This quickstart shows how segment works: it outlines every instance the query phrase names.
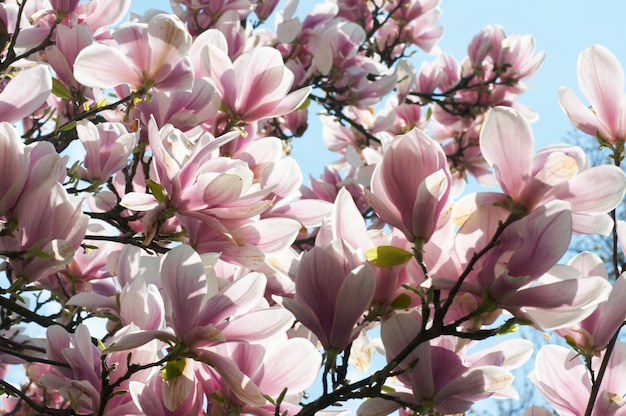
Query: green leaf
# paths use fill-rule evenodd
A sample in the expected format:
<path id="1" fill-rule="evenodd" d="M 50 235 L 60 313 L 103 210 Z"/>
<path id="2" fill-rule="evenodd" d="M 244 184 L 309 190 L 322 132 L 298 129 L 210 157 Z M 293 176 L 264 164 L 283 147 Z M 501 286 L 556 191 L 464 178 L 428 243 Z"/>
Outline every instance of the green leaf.
<path id="1" fill-rule="evenodd" d="M 186 365 L 186 362 L 184 358 L 173 360 L 168 362 L 161 372 L 161 376 L 164 381 L 169 381 L 174 379 L 182 375 Z"/>
<path id="2" fill-rule="evenodd" d="M 73 130 L 76 126 L 77 122 L 75 121 L 71 121 L 63 125 L 59 128 L 59 131 L 69 131 Z"/>
<path id="3" fill-rule="evenodd" d="M 571 336 L 567 335 L 565 335 L 564 338 L 567 344 L 571 347 L 576 350 L 578 350 L 578 346 L 576 342 Z"/>
<path id="4" fill-rule="evenodd" d="M 56 78 L 52 78 L 52 94 L 57 97 L 63 99 L 71 99 L 71 94 L 70 92 L 64 84 L 57 79 Z"/>
<path id="5" fill-rule="evenodd" d="M 403 249 L 392 246 L 380 246 L 367 250 L 365 253 L 366 258 L 374 265 L 381 268 L 391 267 L 403 264 L 409 261 L 413 256 L 413 254 Z"/>
<path id="6" fill-rule="evenodd" d="M 510 327 L 506 327 L 497 332 L 498 335 L 503 335 L 511 333 L 514 333 L 518 331 L 518 325 L 511 325 Z"/>
<path id="7" fill-rule="evenodd" d="M 159 184 L 150 179 L 149 178 L 146 182 L 146 183 L 148 187 L 156 199 L 160 202 L 165 202 L 166 200 L 166 194 L 164 188 Z"/>
<path id="8" fill-rule="evenodd" d="M 382 392 L 389 393 L 394 393 L 396 391 L 395 388 L 391 387 L 392 386 L 383 385 L 381 389 Z"/>
<path id="9" fill-rule="evenodd" d="M 397 295 L 397 297 L 391 302 L 391 307 L 396 310 L 400 310 L 409 308 L 412 302 L 412 300 L 410 296 L 404 293 Z"/>

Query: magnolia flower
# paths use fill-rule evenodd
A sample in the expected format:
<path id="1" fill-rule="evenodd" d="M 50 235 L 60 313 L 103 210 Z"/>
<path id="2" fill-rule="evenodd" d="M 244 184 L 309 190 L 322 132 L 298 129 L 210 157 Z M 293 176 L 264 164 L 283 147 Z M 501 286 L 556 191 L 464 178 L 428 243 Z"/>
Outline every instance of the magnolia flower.
<path id="1" fill-rule="evenodd" d="M 612 228 L 612 222 L 607 213 L 616 207 L 622 200 L 626 191 L 626 176 L 618 167 L 607 165 L 588 168 L 588 162 L 584 154 L 579 148 L 571 146 L 552 146 L 533 155 L 534 140 L 529 123 L 516 111 L 507 107 L 496 107 L 488 115 L 483 125 L 480 135 L 480 149 L 486 161 L 494 168 L 496 177 L 506 195 L 500 195 L 499 201 L 491 201 L 507 207 L 507 196 L 527 211 L 531 211 L 553 200 L 567 201 L 571 206 L 574 232 L 608 234 Z"/>
<path id="2" fill-rule="evenodd" d="M 311 91 L 311 87 L 306 87 L 290 92 L 294 82 L 294 74 L 285 65 L 279 51 L 270 47 L 260 47 L 251 52 L 239 56 L 235 61 L 231 61 L 225 50 L 207 43 L 201 50 L 202 59 L 200 63 L 203 73 L 214 81 L 222 97 L 222 104 L 230 116 L 246 123 L 250 123 L 263 119 L 281 116 L 295 110 L 301 106 Z"/>
<path id="3" fill-rule="evenodd" d="M 76 170 L 85 178 L 104 181 L 117 172 L 124 168 L 128 162 L 128 158 L 132 152 L 137 140 L 137 134 L 128 132 L 122 123 L 101 123 L 96 125 L 86 120 L 82 120 L 77 123 L 76 127 L 78 136 L 86 152 L 84 164 L 84 168 L 80 167 Z"/>
<path id="4" fill-rule="evenodd" d="M 586 353 L 596 353 L 606 348 L 611 338 L 622 325 L 626 317 L 626 275 L 622 274 L 615 282 L 606 301 L 598 304 L 593 313 L 585 319 L 575 324 L 556 331 L 559 335 L 566 337 L 575 342 L 577 347 Z M 577 254 L 567 264 L 579 270 L 582 276 L 591 275 L 596 275 L 608 280 L 608 276 L 601 258 L 592 253 L 585 252 Z"/>
<path id="5" fill-rule="evenodd" d="M 558 97 L 561 107 L 576 127 L 583 132 L 592 136 L 601 138 L 613 144 L 626 138 L 626 103 L 624 93 L 626 83 L 622 66 L 615 56 L 606 47 L 599 45 L 594 45 L 580 53 L 577 68 L 578 83 L 583 95 L 589 102 L 589 106 L 582 103 L 569 87 L 560 87 Z"/>
<path id="6" fill-rule="evenodd" d="M 441 337 L 429 342 L 421 343 L 393 370 L 400 370 L 397 379 L 403 386 L 389 394 L 412 406 L 413 410 L 419 409 L 427 413 L 433 409 L 442 414 L 453 414 L 466 412 L 476 401 L 492 396 L 496 398 L 517 398 L 517 392 L 511 386 L 514 377 L 508 370 L 519 366 L 529 359 L 532 353 L 532 345 L 529 341 L 515 340 L 490 347 L 471 356 L 465 357 L 465 350 L 457 351 L 456 341 L 449 337 Z M 414 314 L 400 314 L 394 316 L 382 324 L 381 334 L 388 360 L 393 360 L 418 334 L 420 327 L 420 318 Z M 358 409 L 358 416 L 378 416 L 388 414 L 402 407 L 396 402 L 379 398 L 373 398 L 364 402 Z"/>
<path id="7" fill-rule="evenodd" d="M 116 30 L 112 35 L 119 45 L 119 49 L 109 45 L 100 43 L 92 44 L 81 51 L 76 58 L 74 65 L 74 76 L 77 81 L 86 86 L 106 89 L 121 85 L 128 85 L 133 89 L 137 89 L 154 86 L 167 91 L 190 90 L 193 83 L 193 73 L 190 62 L 186 56 L 192 42 L 191 36 L 182 22 L 174 15 L 156 14 L 148 24 L 128 23 Z"/>
<path id="8" fill-rule="evenodd" d="M 427 241 L 436 229 L 439 218 L 447 202 L 451 186 L 451 177 L 445 155 L 440 145 L 419 129 L 413 129 L 409 133 L 398 136 L 392 141 L 382 160 L 376 167 L 372 176 L 371 191 L 364 189 L 365 195 L 377 215 L 385 222 L 401 230 L 410 242 Z"/>
<path id="9" fill-rule="evenodd" d="M 568 248 L 572 222 L 569 203 L 561 201 L 550 201 L 508 226 L 500 235 L 499 244 L 488 252 L 463 283 L 461 290 L 472 294 L 483 302 L 488 300 L 497 308 L 505 308 L 517 317 L 527 319 L 542 327 L 551 329 L 568 326 L 590 315 L 599 303 L 606 301 L 611 285 L 602 277 L 575 272 L 572 268 L 555 265 Z M 493 205 L 493 201 L 483 200 L 477 211 L 465 221 L 455 239 L 455 249 L 461 264 L 467 264 L 478 248 L 485 247 L 494 232 L 501 207 Z M 450 289 L 454 284 L 460 272 L 455 269 L 448 278 L 443 278 L 442 273 L 433 278 L 433 284 L 440 289 Z"/>
<path id="10" fill-rule="evenodd" d="M 333 245 L 324 248 L 317 246 L 302 255 L 296 278 L 296 293 L 293 299 L 283 298 L 283 305 L 294 314 L 299 321 L 316 335 L 325 350 L 343 351 L 361 330 L 355 327 L 370 303 L 375 291 L 376 279 L 372 268 L 367 264 L 362 264 L 352 268 Z M 353 251 L 347 247 L 343 247 L 346 253 Z M 341 243 L 335 240 L 335 246 Z"/>
<path id="11" fill-rule="evenodd" d="M 561 415 L 576 416 L 584 416 L 591 390 L 591 377 L 577 353 L 564 347 L 553 345 L 546 345 L 538 352 L 535 363 L 535 369 L 528 377 L 539 390 L 543 396 Z M 610 356 L 606 372 L 601 384 L 593 411 L 591 416 L 601 416 L 624 415 L 625 411 L 626 380 L 623 376 L 626 369 L 626 345 L 622 342 L 617 342 Z M 593 357 L 592 366 L 597 375 L 602 357 Z"/>

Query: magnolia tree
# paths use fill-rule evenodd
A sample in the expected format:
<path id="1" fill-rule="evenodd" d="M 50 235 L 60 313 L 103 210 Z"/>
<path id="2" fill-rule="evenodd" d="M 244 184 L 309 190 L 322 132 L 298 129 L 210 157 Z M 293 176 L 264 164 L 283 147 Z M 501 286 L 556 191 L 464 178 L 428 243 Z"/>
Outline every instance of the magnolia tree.
<path id="1" fill-rule="evenodd" d="M 613 235 L 613 259 L 624 249 L 625 226 L 613 214 L 626 193 L 626 177 L 620 169 L 626 135 L 623 68 L 610 51 L 596 44 L 581 53 L 577 70 L 584 101 L 564 86 L 557 98 L 574 125 L 611 152 L 613 165 L 591 167 L 581 148 L 558 144 L 533 152 L 532 112 L 517 100 L 542 62 L 530 36 L 509 35 L 499 26 L 487 26 L 471 39 L 463 61 L 441 52 L 415 66 L 414 52 L 433 50 L 441 34 L 439 0 L 336 0 L 318 4 L 305 16 L 295 14 L 295 0 L 274 15 L 275 31 L 261 25 L 276 9 L 278 1 L 228 0 L 172 0 L 172 11 L 151 11 L 124 22 L 131 0 L 8 0 L 0 3 L 1 70 L 0 115 L 0 252 L 4 277 L 0 292 L 0 384 L 3 415 L 291 415 L 340 414 L 345 401 L 363 398 L 358 415 L 445 415 L 465 412 L 483 398 L 518 398 L 511 371 L 531 358 L 533 345 L 520 337 L 480 348 L 481 341 L 525 325 L 557 333 L 571 348 L 549 345 L 538 351 L 530 379 L 556 412 L 569 415 L 626 414 L 626 344 L 616 341 L 626 315 L 626 282 L 615 259 L 611 277 L 597 254 L 580 252 L 566 264 L 557 264 L 567 249 L 572 233 Z M 324 142 L 340 159 L 305 186 L 298 162 L 288 156 L 292 138 L 303 135 L 312 119 L 311 102 L 320 107 Z M 469 175 L 483 185 L 500 187 L 470 195 L 462 189 Z M 367 373 L 362 379 L 347 378 L 351 366 Z M 531 407 L 527 415 L 550 415 L 552 410 Z M 89 324 L 99 317 L 107 330 Z"/>

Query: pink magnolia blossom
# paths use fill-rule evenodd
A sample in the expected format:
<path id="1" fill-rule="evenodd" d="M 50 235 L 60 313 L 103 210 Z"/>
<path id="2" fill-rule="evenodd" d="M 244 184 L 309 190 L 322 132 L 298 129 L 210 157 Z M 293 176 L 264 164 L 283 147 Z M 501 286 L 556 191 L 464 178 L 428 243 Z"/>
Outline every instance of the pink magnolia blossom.
<path id="1" fill-rule="evenodd" d="M 383 159 L 376 167 L 372 176 L 371 191 L 364 189 L 366 197 L 380 218 L 387 223 L 401 230 L 410 242 L 427 241 L 435 230 L 440 217 L 447 202 L 451 184 L 451 177 L 445 155 L 439 144 L 429 137 L 422 130 L 414 129 L 408 133 L 396 137 L 385 152 Z"/>
<path id="2" fill-rule="evenodd" d="M 617 166 L 603 165 L 587 169 L 588 163 L 583 153 L 577 147 L 555 146 L 544 149 L 533 157 L 533 136 L 528 122 L 515 110 L 504 107 L 496 107 L 487 116 L 480 135 L 480 147 L 485 160 L 494 168 L 496 177 L 502 188 L 503 192 L 519 206 L 531 211 L 551 200 L 562 200 L 571 203 L 574 232 L 607 234 L 612 228 L 612 223 L 607 213 L 616 207 L 623 198 L 626 191 L 626 176 Z M 500 203 L 506 206 L 506 198 L 503 194 Z"/>
<path id="3" fill-rule="evenodd" d="M 213 348 L 213 350 L 231 358 L 241 370 L 245 374 L 255 383 L 264 394 L 276 400 L 286 388 L 286 395 L 280 406 L 280 413 L 287 411 L 291 414 L 296 414 L 300 407 L 298 403 L 302 397 L 302 392 L 314 382 L 321 364 L 322 357 L 313 344 L 302 338 L 290 338 L 265 344 L 225 343 Z M 220 374 L 209 367 L 208 372 L 212 377 L 204 380 L 203 384 L 207 395 L 212 398 L 209 403 L 210 414 L 226 414 L 229 410 L 236 409 L 243 414 L 248 413 L 261 416 L 271 416 L 275 414 L 276 405 L 268 402 L 261 406 L 253 406 L 241 400 L 230 389 L 228 385 Z"/>
<path id="4" fill-rule="evenodd" d="M 205 268 L 199 255 L 187 245 L 181 245 L 173 249 L 163 257 L 160 273 L 164 306 L 168 328 L 164 330 L 141 330 L 127 333 L 108 348 L 109 351 L 122 351 L 138 347 L 157 337 L 183 345 L 193 359 L 210 365 L 225 379 L 229 387 L 240 400 L 252 405 L 260 405 L 266 402 L 257 387 L 237 366 L 231 359 L 212 350 L 211 347 L 227 341 L 257 343 L 268 342 L 277 337 L 281 338 L 294 321 L 292 315 L 284 309 L 275 307 L 270 308 L 263 296 L 266 281 L 264 276 L 258 273 L 248 274 L 221 289 L 219 281 L 213 270 L 209 273 L 205 273 Z"/>
<path id="5" fill-rule="evenodd" d="M 333 86 L 335 99 L 348 105 L 357 106 L 364 109 L 379 102 L 396 85 L 397 77 L 396 73 L 373 59 L 358 53 L 359 47 L 365 40 L 366 34 L 363 28 L 358 24 L 340 19 L 333 19 L 325 25 L 313 29 L 315 35 L 310 37 L 308 47 L 313 57 L 312 65 L 308 72 L 312 74 L 318 73 L 328 78 L 328 82 L 332 82 Z"/>
<path id="6" fill-rule="evenodd" d="M 199 416 L 204 414 L 202 410 L 203 404 L 201 384 L 196 380 L 195 373 L 201 365 L 190 359 L 184 359 L 182 374 L 172 380 L 164 380 L 162 374 L 156 373 L 144 383 L 136 381 L 129 383 L 129 390 L 134 402 L 143 414 L 158 416 Z"/>
<path id="7" fill-rule="evenodd" d="M 121 350 L 140 345 L 156 335 L 176 341 L 175 333 L 181 343 L 194 351 L 225 341 L 259 342 L 281 334 L 291 325 L 293 319 L 290 313 L 283 309 L 270 307 L 263 299 L 266 278 L 259 273 L 248 274 L 222 289 L 218 289 L 219 283 L 215 273 L 206 274 L 200 257 L 190 246 L 182 245 L 173 249 L 163 257 L 160 273 L 167 325 L 173 330 L 174 334 L 167 331 L 142 331 L 129 335 L 115 345 L 112 349 Z"/>
<path id="8" fill-rule="evenodd" d="M 80 412 L 95 412 L 99 407 L 102 369 L 101 354 L 99 349 L 91 343 L 91 338 L 87 326 L 79 325 L 74 334 L 70 335 L 61 326 L 53 326 L 48 328 L 47 335 L 48 344 L 47 349 L 47 354 L 50 359 L 68 363 L 70 368 L 54 367 L 53 371 L 42 376 L 39 382 L 47 387 L 58 390 L 65 399 L 73 403 L 74 409 Z"/>
<path id="9" fill-rule="evenodd" d="M 186 55 L 191 45 L 191 36 L 182 22 L 174 16 L 163 14 L 156 14 L 148 24 L 127 23 L 114 32 L 113 36 L 119 45 L 119 49 L 103 43 L 97 43 L 84 48 L 77 56 L 74 65 L 74 78 L 85 86 L 105 89 L 121 85 L 129 85 L 133 90 L 154 86 L 164 90 L 174 91 L 191 89 L 193 82 L 193 75 L 189 61 Z"/>
<path id="10" fill-rule="evenodd" d="M 439 0 L 413 0 L 406 2 L 402 1 L 402 7 L 397 7 L 400 0 L 392 0 L 385 3 L 384 6 L 387 11 L 397 8 L 393 18 L 377 32 L 377 36 L 381 45 L 386 45 L 390 39 L 394 39 L 397 37 L 403 42 L 416 45 L 425 51 L 430 52 L 443 34 L 443 26 L 437 26 L 442 14 L 439 5 Z"/>
<path id="11" fill-rule="evenodd" d="M 182 131 L 187 131 L 211 119 L 217 112 L 221 103 L 220 97 L 216 90 L 214 83 L 207 77 L 195 79 L 191 91 L 162 91 L 154 88 L 151 93 L 152 98 L 149 102 L 143 101 L 137 105 L 137 111 L 141 126 L 147 128 L 152 116 L 155 120 L 157 125 L 162 126 L 169 124 Z"/>
<path id="12" fill-rule="evenodd" d="M 96 125 L 86 120 L 82 120 L 78 122 L 76 127 L 78 136 L 86 152 L 84 163 L 84 168 L 80 167 L 77 169 L 83 178 L 87 178 L 93 181 L 96 180 L 104 181 L 125 167 L 137 141 L 137 134 L 132 132 L 128 132 L 122 123 L 100 123 Z"/>
<path id="13" fill-rule="evenodd" d="M 596 354 L 606 348 L 611 338 L 622 325 L 626 317 L 626 281 L 626 275 L 621 275 L 614 283 L 608 299 L 598 305 L 590 316 L 576 324 L 556 331 L 561 336 L 566 337 L 575 342 L 576 346 L 585 353 Z M 602 260 L 597 256 L 588 252 L 578 253 L 567 263 L 579 270 L 582 276 L 593 275 L 608 279 Z"/>
<path id="14" fill-rule="evenodd" d="M 74 252 L 82 242 L 88 225 L 88 216 L 82 213 L 81 207 L 82 199 L 68 196 L 61 184 L 44 182 L 38 186 L 31 187 L 21 197 L 15 209 L 18 227 L 15 237 L 0 237 L 0 250 L 19 252 L 23 251 L 29 254 L 18 260 L 10 261 L 14 276 L 33 281 L 62 269 L 71 262 Z"/>
<path id="15" fill-rule="evenodd" d="M 566 327 L 590 315 L 598 304 L 606 300 L 610 289 L 608 282 L 600 276 L 574 274 L 570 268 L 555 265 L 567 249 L 570 239 L 562 237 L 571 235 L 571 216 L 568 203 L 560 201 L 551 201 L 538 208 L 520 220 L 514 222 L 503 231 L 498 245 L 492 249 L 479 261 L 461 287 L 461 291 L 473 294 L 481 302 L 493 302 L 490 309 L 505 308 L 518 317 L 526 319 L 545 328 Z M 476 251 L 476 247 L 484 247 L 495 231 L 496 224 L 500 221 L 501 208 L 487 200 L 463 223 L 455 240 L 455 248 L 461 264 L 466 264 Z M 456 270 L 451 264 L 438 272 L 432 284 L 442 289 L 450 289 L 462 271 L 462 265 Z"/>
<path id="16" fill-rule="evenodd" d="M 626 83 L 622 66 L 615 56 L 606 47 L 599 45 L 593 45 L 579 55 L 577 67 L 578 84 L 584 97 L 588 100 L 589 106 L 582 103 L 570 88 L 564 86 L 559 89 L 558 96 L 561 107 L 576 127 L 585 133 L 595 137 L 599 137 L 613 144 L 626 138 L 625 100 L 624 93 Z"/>
<path id="17" fill-rule="evenodd" d="M 272 205 L 271 193 L 275 186 L 265 186 L 255 180 L 254 173 L 245 161 L 217 155 L 220 147 L 240 134 L 233 132 L 215 139 L 208 133 L 203 134 L 194 144 L 180 131 L 168 124 L 159 131 L 153 118 L 150 122 L 148 135 L 155 163 L 153 180 L 159 184 L 163 192 L 161 201 L 155 195 L 132 192 L 125 194 L 120 205 L 133 210 L 150 212 L 156 219 L 165 208 L 172 207 L 178 219 L 192 229 L 198 230 L 199 226 L 193 220 L 199 220 L 237 246 L 275 244 L 291 244 L 301 226 L 296 221 L 288 218 L 282 218 L 283 226 L 277 229 L 278 234 L 268 233 L 270 229 L 262 224 L 255 224 L 259 219 L 259 215 Z M 192 230 L 192 245 L 201 244 L 201 238 Z"/>
<path id="18" fill-rule="evenodd" d="M 129 365 L 145 365 L 157 360 L 156 340 L 142 347 L 129 351 L 108 353 L 104 358 L 101 348 L 93 344 L 88 328 L 84 325 L 79 325 L 74 334 L 67 333 L 64 328 L 57 325 L 47 328 L 47 354 L 50 359 L 68 364 L 68 368 L 64 367 L 48 365 L 44 368 L 32 370 L 40 373 L 36 377 L 37 382 L 49 389 L 55 389 L 61 395 L 76 413 L 81 414 L 95 413 L 100 409 L 102 399 L 107 398 L 104 414 L 117 416 L 137 414 L 137 408 L 129 395 L 119 393 L 127 391 L 130 383 L 137 382 L 145 382 L 157 369 L 149 369 L 128 375 Z M 102 395 L 103 384 L 102 379 L 103 365 L 107 366 L 108 381 L 116 386 L 108 397 Z M 115 341 L 117 335 L 112 338 Z"/>
<path id="19" fill-rule="evenodd" d="M 222 15 L 226 12 L 234 11 L 240 21 L 246 19 L 253 9 L 253 2 L 250 0 L 173 0 L 171 4 L 174 11 L 187 25 L 195 36 L 212 27 L 217 23 Z"/>
<path id="20" fill-rule="evenodd" d="M 294 314 L 299 321 L 316 335 L 325 350 L 343 351 L 362 329 L 355 327 L 369 305 L 374 294 L 376 282 L 373 270 L 367 263 L 355 266 L 346 262 L 338 249 L 332 246 L 324 247 L 317 246 L 304 253 L 300 262 L 296 278 L 296 292 L 293 299 L 283 298 L 283 305 Z M 350 248 L 346 247 L 344 252 L 351 252 Z M 335 245 L 342 244 L 336 240 Z"/>
<path id="21" fill-rule="evenodd" d="M 301 228 L 301 224 L 297 221 L 287 218 L 267 218 L 238 224 L 237 229 L 237 243 L 232 238 L 201 221 L 194 218 L 183 218 L 182 223 L 189 235 L 188 243 L 199 253 L 220 253 L 220 259 L 224 261 L 237 264 L 256 270 L 260 268 L 266 261 L 268 255 L 275 254 L 288 247 L 293 243 Z"/>
<path id="22" fill-rule="evenodd" d="M 80 52 L 82 50 L 94 42 L 94 37 L 88 26 L 82 24 L 71 27 L 64 25 L 59 25 L 56 30 L 57 39 L 55 44 L 46 48 L 46 57 L 51 67 L 55 73 L 55 77 L 69 89 L 79 89 L 80 85 L 74 77 L 73 70 L 73 66 L 76 58 Z"/>
<path id="23" fill-rule="evenodd" d="M 87 227 L 88 217 L 82 213 L 80 197 L 69 196 L 60 182 L 66 177 L 66 158 L 61 158 L 49 142 L 41 142 L 23 147 L 13 127 L 4 122 L 0 128 L 6 136 L 4 144 L 8 155 L 14 156 L 23 163 L 18 168 L 8 162 L 6 168 L 16 168 L 15 172 L 6 173 L 6 178 L 16 182 L 12 184 L 6 184 L 8 191 L 0 207 L 7 210 L 4 214 L 6 220 L 14 223 L 15 231 L 0 237 L 0 249 L 9 252 L 24 252 L 21 256 L 9 260 L 14 276 L 33 281 L 64 268 L 71 260 L 74 252 L 82 242 Z"/>
<path id="24" fill-rule="evenodd" d="M 517 398 L 517 393 L 511 386 L 514 377 L 508 370 L 519 366 L 529 359 L 532 353 L 532 343 L 522 340 L 515 340 L 497 345 L 467 357 L 464 350 L 457 352 L 456 343 L 451 337 L 440 337 L 433 341 L 420 344 L 408 357 L 398 364 L 396 370 L 411 370 L 398 374 L 397 379 L 403 386 L 390 394 L 424 412 L 435 411 L 445 414 L 453 414 L 465 412 L 477 401 L 488 397 L 501 398 Z M 420 320 L 416 314 L 398 314 L 383 323 L 381 333 L 388 360 L 393 360 L 419 332 Z M 374 398 L 364 402 L 359 408 L 358 416 L 386 415 L 402 407 L 399 403 L 381 398 Z M 416 363 L 411 368 L 409 363 Z"/>
<path id="25" fill-rule="evenodd" d="M 261 47 L 238 57 L 235 61 L 231 61 L 226 52 L 219 48 L 211 45 L 206 45 L 201 51 L 201 66 L 203 73 L 214 81 L 222 97 L 222 104 L 230 116 L 245 123 L 251 123 L 262 119 L 281 116 L 295 110 L 301 106 L 311 91 L 311 87 L 304 87 L 291 92 L 294 81 L 294 74 L 284 65 L 281 55 L 276 49 L 269 47 Z"/>
<path id="26" fill-rule="evenodd" d="M 560 414 L 570 416 L 584 416 L 591 390 L 591 378 L 583 363 L 574 351 L 555 345 L 546 345 L 538 352 L 535 363 L 535 370 L 528 376 L 531 381 L 539 390 L 543 396 Z M 626 370 L 626 345 L 622 342 L 617 342 L 609 360 L 607 370 L 601 384 L 595 405 L 591 414 L 595 416 L 621 416 L 626 414 L 626 410 L 624 397 L 626 393 L 626 383 L 623 375 Z M 592 366 L 597 374 L 602 356 L 592 358 Z"/>

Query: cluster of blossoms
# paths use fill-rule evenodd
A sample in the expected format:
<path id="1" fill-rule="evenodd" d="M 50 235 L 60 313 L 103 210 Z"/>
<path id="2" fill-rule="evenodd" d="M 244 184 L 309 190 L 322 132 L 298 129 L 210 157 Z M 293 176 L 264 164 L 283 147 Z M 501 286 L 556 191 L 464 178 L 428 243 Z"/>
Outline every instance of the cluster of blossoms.
<path id="1" fill-rule="evenodd" d="M 626 317 L 626 277 L 609 278 L 601 258 L 586 251 L 559 265 L 573 234 L 615 234 L 615 257 L 626 225 L 610 216 L 626 194 L 626 176 L 619 167 L 624 149 L 623 92 L 626 83 L 621 65 L 609 51 L 596 44 L 581 54 L 578 69 L 581 89 L 591 106 L 581 103 L 568 87 L 559 91 L 558 99 L 575 126 L 612 151 L 615 164 L 591 167 L 581 148 L 557 144 L 535 152 L 531 126 L 535 113 L 516 100 L 543 61 L 530 36 L 507 35 L 500 26 L 487 26 L 469 42 L 467 57 L 460 61 L 442 52 L 416 69 L 409 58 L 419 49 L 430 53 L 441 35 L 439 0 L 325 1 L 303 16 L 293 0 L 275 15 L 275 31 L 261 25 L 273 14 L 279 1 L 225 0 L 172 0 L 173 13 L 152 10 L 123 23 L 131 0 L 8 0 L 0 3 L 0 264 L 4 273 L 0 291 L 0 411 L 8 414 L 95 415 L 283 415 L 344 414 L 333 405 L 364 397 L 358 415 L 464 413 L 478 400 L 518 398 L 511 371 L 531 358 L 534 345 L 518 338 L 470 351 L 480 341 L 525 325 L 552 331 L 571 347 L 546 346 L 539 351 L 531 380 L 556 411 L 570 415 L 622 414 L 626 387 L 622 377 L 626 344 L 615 341 Z M 293 139 L 308 130 L 310 102 L 322 107 L 323 142 L 340 157 L 306 188 L 298 163 L 288 155 Z M 502 190 L 461 195 L 468 174 Z M 351 366 L 371 374 L 358 382 L 347 378 Z M 97 337 L 92 318 L 106 319 L 102 335 Z M 9 373 L 21 369 L 27 381 L 10 381 Z M 371 371 L 374 352 L 381 352 L 383 365 Z M 528 415 L 549 415 L 549 410 L 532 407 Z M 36 326 L 45 328 L 45 336 L 28 335 Z"/>

